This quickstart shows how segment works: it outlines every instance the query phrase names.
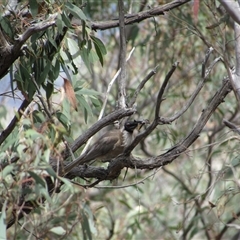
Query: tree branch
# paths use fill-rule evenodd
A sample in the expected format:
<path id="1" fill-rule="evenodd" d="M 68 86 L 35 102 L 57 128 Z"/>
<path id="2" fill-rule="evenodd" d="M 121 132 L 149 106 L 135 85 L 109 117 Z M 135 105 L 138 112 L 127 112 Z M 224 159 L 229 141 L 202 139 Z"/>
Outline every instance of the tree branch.
<path id="1" fill-rule="evenodd" d="M 124 5 L 123 0 L 118 0 L 119 14 L 119 19 L 120 39 L 120 68 L 121 70 L 120 75 L 118 79 L 118 83 L 119 91 L 118 96 L 119 94 L 118 101 L 118 107 L 121 108 L 126 108 L 126 64 L 126 44 L 125 33 L 124 14 Z"/>
<path id="2" fill-rule="evenodd" d="M 215 64 L 221 60 L 221 58 L 216 58 L 210 65 L 207 69 L 206 71 L 205 69 L 205 65 L 207 60 L 208 60 L 209 56 L 206 55 L 205 60 L 203 63 L 202 69 L 202 76 L 204 76 L 197 86 L 195 90 L 192 94 L 188 101 L 186 102 L 185 106 L 172 116 L 170 117 L 160 117 L 160 121 L 163 123 L 170 123 L 174 121 L 179 118 L 182 114 L 186 112 L 187 110 L 191 105 L 192 104 L 199 93 L 204 85 L 206 81 L 206 79 L 215 65 Z M 212 51 L 208 51 L 209 55 Z M 203 72 L 204 69 L 205 71 Z"/>
<path id="3" fill-rule="evenodd" d="M 9 68 L 18 57 L 20 56 L 22 47 L 28 39 L 30 37 L 35 33 L 38 32 L 45 30 L 50 27 L 54 25 L 55 25 L 55 20 L 57 17 L 58 13 L 54 13 L 56 14 L 51 15 L 48 19 L 38 23 L 34 24 L 31 25 L 23 34 L 19 35 L 18 39 L 15 41 L 14 45 L 11 46 L 9 51 L 6 52 L 6 50 L 2 51 L 0 47 L 0 57 L 1 55 L 0 64 L 0 79 L 6 74 Z"/>
<path id="4" fill-rule="evenodd" d="M 133 106 L 136 100 L 138 95 L 143 87 L 144 87 L 145 83 L 154 75 L 156 74 L 158 66 L 157 66 L 152 70 L 151 70 L 145 78 L 141 81 L 139 85 L 135 91 L 131 100 L 129 104 L 127 104 L 131 107 Z"/>
<path id="5" fill-rule="evenodd" d="M 22 115 L 24 111 L 30 103 L 29 101 L 25 99 L 22 103 L 14 117 L 9 124 L 7 128 L 3 131 L 2 132 L 0 136 L 0 145 L 4 142 L 7 137 L 8 137 L 15 127 L 17 123 L 21 118 Z"/>
<path id="6" fill-rule="evenodd" d="M 145 19 L 153 17 L 153 16 L 164 15 L 164 13 L 180 6 L 186 3 L 192 1 L 190 0 L 175 0 L 171 2 L 159 7 L 154 8 L 133 14 L 126 14 L 125 17 L 125 22 L 124 20 L 125 25 L 127 25 L 140 22 L 144 20 Z M 91 29 L 96 30 L 104 30 L 117 27 L 119 26 L 119 21 L 117 20 L 111 20 L 113 21 L 96 22 L 92 22 L 91 25 Z"/>
<path id="7" fill-rule="evenodd" d="M 103 173 L 107 173 L 107 177 L 103 180 L 112 180 L 117 178 L 123 168 L 126 167 L 136 169 L 153 169 L 169 164 L 187 150 L 188 147 L 195 142 L 210 117 L 221 103 L 226 96 L 232 89 L 229 79 L 223 81 L 223 83 L 221 87 L 216 93 L 209 104 L 203 112 L 193 128 L 188 135 L 181 141 L 170 149 L 165 153 L 158 156 L 145 159 L 136 158 L 132 156 L 121 155 L 111 161 L 108 167 Z M 81 177 L 79 172 L 74 167 L 74 173 L 78 174 L 75 176 Z M 152 123 L 149 128 L 153 127 Z"/>
<path id="8" fill-rule="evenodd" d="M 219 0 L 219 1 L 224 7 L 229 14 L 235 22 L 236 21 L 239 25 L 240 23 L 240 16 L 239 5 L 236 1 L 230 0 Z"/>
<path id="9" fill-rule="evenodd" d="M 131 144 L 131 145 L 127 147 L 124 151 L 124 155 L 129 155 L 134 148 L 138 145 L 138 143 L 148 136 L 157 126 L 159 123 L 159 118 L 160 106 L 162 101 L 162 97 L 167 84 L 176 68 L 178 64 L 178 62 L 174 63 L 171 69 L 166 76 L 162 85 L 160 89 L 158 94 L 156 106 L 155 111 L 155 118 L 151 125 L 142 133 L 137 135 L 136 137 Z"/>

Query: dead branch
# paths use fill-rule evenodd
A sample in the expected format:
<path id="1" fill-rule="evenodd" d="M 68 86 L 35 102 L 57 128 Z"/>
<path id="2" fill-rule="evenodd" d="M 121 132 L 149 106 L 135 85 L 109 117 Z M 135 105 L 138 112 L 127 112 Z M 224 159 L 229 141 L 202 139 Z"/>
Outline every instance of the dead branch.
<path id="1" fill-rule="evenodd" d="M 175 0 L 171 2 L 159 7 L 154 8 L 133 14 L 127 14 L 123 17 L 125 17 L 124 21 L 125 25 L 133 24 L 134 23 L 138 23 L 144 20 L 145 19 L 153 17 L 153 16 L 164 15 L 164 13 L 169 11 L 182 5 L 191 1 L 192 0 Z M 92 22 L 91 25 L 91 29 L 96 30 L 104 30 L 117 27 L 119 26 L 119 20 L 111 20 L 113 21 L 96 22 Z"/>

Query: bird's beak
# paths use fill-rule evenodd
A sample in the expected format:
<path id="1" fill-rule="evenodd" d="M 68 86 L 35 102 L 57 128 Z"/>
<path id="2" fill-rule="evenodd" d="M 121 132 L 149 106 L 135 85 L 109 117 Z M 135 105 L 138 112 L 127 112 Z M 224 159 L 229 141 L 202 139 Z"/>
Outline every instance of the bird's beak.
<path id="1" fill-rule="evenodd" d="M 149 124 L 149 120 L 144 120 L 142 121 L 135 121 L 139 123 L 138 124 L 137 127 L 136 127 L 139 132 L 140 130 L 145 124 Z"/>

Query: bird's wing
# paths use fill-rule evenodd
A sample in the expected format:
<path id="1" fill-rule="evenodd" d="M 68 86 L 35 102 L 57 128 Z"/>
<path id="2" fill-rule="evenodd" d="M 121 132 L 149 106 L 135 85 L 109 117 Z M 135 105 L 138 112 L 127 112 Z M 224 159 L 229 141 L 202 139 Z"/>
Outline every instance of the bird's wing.
<path id="1" fill-rule="evenodd" d="M 103 157 L 115 149 L 117 142 L 118 144 L 118 141 L 120 146 L 121 144 L 120 134 L 119 131 L 113 131 L 105 134 L 92 145 L 87 152 L 85 157 L 84 158 L 81 162 L 83 163 L 88 162 L 94 159 Z"/>
<path id="2" fill-rule="evenodd" d="M 121 137 L 121 132 L 118 130 L 113 130 L 115 131 L 108 132 L 105 134 L 100 138 L 91 146 L 90 146 L 89 150 L 80 156 L 72 162 L 66 166 L 64 170 L 65 174 L 72 170 L 71 169 L 80 164 L 86 163 L 94 159 L 99 158 L 107 154 L 116 148 L 118 141 L 120 146 L 122 144 Z M 118 153 L 114 155 L 117 155 L 121 153 Z"/>

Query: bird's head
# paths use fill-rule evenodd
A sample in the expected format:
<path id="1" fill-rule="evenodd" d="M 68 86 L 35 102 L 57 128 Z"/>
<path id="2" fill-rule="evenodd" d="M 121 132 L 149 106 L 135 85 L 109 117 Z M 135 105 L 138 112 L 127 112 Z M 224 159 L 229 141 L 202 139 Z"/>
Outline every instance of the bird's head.
<path id="1" fill-rule="evenodd" d="M 141 128 L 145 123 L 145 121 L 139 121 L 136 120 L 132 121 L 127 121 L 124 125 L 124 130 L 126 130 L 128 132 L 133 133 L 133 132 L 135 129 L 140 130 Z"/>

